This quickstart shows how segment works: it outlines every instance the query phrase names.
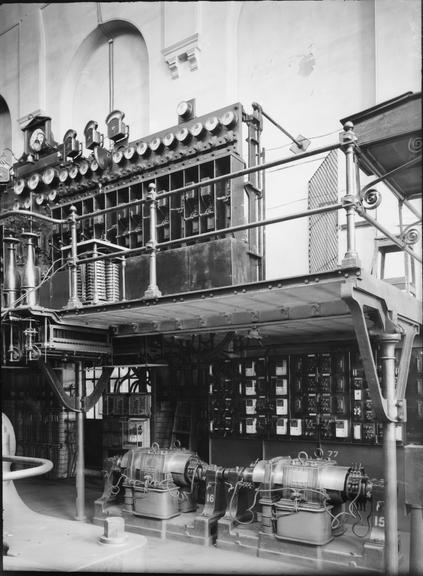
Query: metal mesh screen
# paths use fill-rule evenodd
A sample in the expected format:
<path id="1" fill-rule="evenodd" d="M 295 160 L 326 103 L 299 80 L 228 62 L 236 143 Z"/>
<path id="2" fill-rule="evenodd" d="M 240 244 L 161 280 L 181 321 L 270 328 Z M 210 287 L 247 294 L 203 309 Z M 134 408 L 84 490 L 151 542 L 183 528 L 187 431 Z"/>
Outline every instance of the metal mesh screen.
<path id="1" fill-rule="evenodd" d="M 337 267 L 338 263 L 338 211 L 319 214 L 309 217 L 309 274 L 331 270 Z M 308 187 L 308 208 L 311 209 L 338 202 L 338 156 L 337 151 L 331 151 L 311 178 Z"/>

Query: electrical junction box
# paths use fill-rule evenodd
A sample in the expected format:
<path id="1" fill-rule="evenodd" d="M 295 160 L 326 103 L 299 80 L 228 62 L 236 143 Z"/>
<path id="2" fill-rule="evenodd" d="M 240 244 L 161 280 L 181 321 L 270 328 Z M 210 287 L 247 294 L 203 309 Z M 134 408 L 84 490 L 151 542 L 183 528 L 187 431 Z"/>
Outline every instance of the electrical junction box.
<path id="1" fill-rule="evenodd" d="M 349 424 L 348 420 L 336 420 L 335 423 L 335 436 L 338 438 L 344 438 L 348 437 L 349 433 Z"/>
<path id="2" fill-rule="evenodd" d="M 287 394 L 287 379 L 285 378 L 278 378 L 276 379 L 275 390 L 275 394 L 278 396 L 283 396 Z"/>
<path id="3" fill-rule="evenodd" d="M 292 419 L 290 422 L 290 434 L 293 436 L 301 436 L 302 434 L 302 420 L 300 419 Z"/>
<path id="4" fill-rule="evenodd" d="M 246 433 L 249 434 L 256 434 L 257 432 L 257 419 L 255 418 L 247 418 L 246 421 Z"/>
<path id="5" fill-rule="evenodd" d="M 287 435 L 288 431 L 288 419 L 286 418 L 278 418 L 276 422 L 276 434 L 279 435 Z"/>
<path id="6" fill-rule="evenodd" d="M 287 415 L 288 413 L 288 402 L 287 398 L 278 398 L 276 401 L 276 414 L 279 415 Z"/>

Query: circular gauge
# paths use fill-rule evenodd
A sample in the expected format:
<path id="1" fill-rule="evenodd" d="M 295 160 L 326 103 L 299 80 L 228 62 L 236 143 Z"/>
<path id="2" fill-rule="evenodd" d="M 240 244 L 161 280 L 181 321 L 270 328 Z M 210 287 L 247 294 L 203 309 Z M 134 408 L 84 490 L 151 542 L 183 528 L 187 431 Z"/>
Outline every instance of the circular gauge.
<path id="1" fill-rule="evenodd" d="M 178 104 L 177 109 L 177 113 L 179 117 L 185 118 L 189 117 L 192 113 L 193 107 L 192 109 L 192 104 L 189 102 L 183 101 Z"/>
<path id="2" fill-rule="evenodd" d="M 35 190 L 37 187 L 40 181 L 40 175 L 37 173 L 33 173 L 29 178 L 27 184 L 29 189 L 31 190 Z"/>
<path id="3" fill-rule="evenodd" d="M 42 175 L 42 180 L 44 184 L 49 185 L 51 184 L 57 175 L 57 173 L 54 169 L 50 167 L 45 170 Z"/>
<path id="4" fill-rule="evenodd" d="M 125 158 L 128 160 L 132 159 L 135 155 L 136 154 L 136 150 L 135 146 L 131 145 L 127 147 L 126 147 L 123 152 Z"/>
<path id="5" fill-rule="evenodd" d="M 23 202 L 23 209 L 28 210 L 31 208 L 31 201 L 29 198 L 27 199 Z"/>
<path id="6" fill-rule="evenodd" d="M 140 156 L 145 156 L 148 154 L 149 148 L 147 143 L 145 142 L 139 142 L 137 145 L 137 151 Z"/>
<path id="7" fill-rule="evenodd" d="M 39 152 L 42 148 L 45 142 L 46 138 L 44 131 L 40 128 L 36 128 L 32 133 L 29 140 L 29 146 L 31 150 L 35 152 Z"/>
<path id="8" fill-rule="evenodd" d="M 45 202 L 45 198 L 44 194 L 37 194 L 35 198 L 35 203 L 40 206 Z"/>
<path id="9" fill-rule="evenodd" d="M 220 118 L 220 122 L 227 128 L 231 128 L 236 122 L 236 117 L 234 112 L 232 111 L 226 111 Z"/>
<path id="10" fill-rule="evenodd" d="M 152 151 L 157 152 L 159 151 L 162 146 L 162 142 L 160 138 L 156 137 L 150 143 L 150 147 Z"/>
<path id="11" fill-rule="evenodd" d="M 197 122 L 191 127 L 190 131 L 193 136 L 197 138 L 201 136 L 204 131 L 204 127 L 202 123 L 201 122 Z"/>
<path id="12" fill-rule="evenodd" d="M 220 123 L 217 117 L 216 116 L 212 116 L 207 119 L 205 123 L 205 126 L 208 131 L 213 133 L 218 131 L 219 127 L 220 127 Z"/>
<path id="13" fill-rule="evenodd" d="M 182 128 L 176 132 L 176 138 L 181 142 L 186 142 L 190 140 L 191 135 L 187 128 L 185 127 Z"/>
<path id="14" fill-rule="evenodd" d="M 114 151 L 112 156 L 113 160 L 113 162 L 117 164 L 120 163 L 123 157 L 123 150 L 120 148 L 115 151 Z"/>
<path id="15" fill-rule="evenodd" d="M 89 169 L 89 164 L 86 160 L 82 160 L 79 164 L 79 173 L 83 176 L 84 176 L 88 173 Z"/>
<path id="16" fill-rule="evenodd" d="M 19 210 L 21 205 L 20 204 L 18 201 L 14 203 L 13 206 L 13 210 Z"/>
<path id="17" fill-rule="evenodd" d="M 20 195 L 23 191 L 25 187 L 25 180 L 21 178 L 22 179 L 18 179 L 14 184 L 14 191 L 16 195 Z"/>
<path id="18" fill-rule="evenodd" d="M 94 159 L 93 159 L 90 164 L 90 170 L 94 172 L 98 170 L 99 168 L 98 162 Z"/>
<path id="19" fill-rule="evenodd" d="M 58 177 L 60 182 L 63 183 L 66 181 L 69 175 L 69 173 L 67 169 L 65 168 L 63 168 L 59 170 Z"/>
<path id="20" fill-rule="evenodd" d="M 48 194 L 48 199 L 51 203 L 52 202 L 57 198 L 57 190 L 53 189 Z"/>
<path id="21" fill-rule="evenodd" d="M 175 136 L 173 132 L 169 132 L 164 136 L 163 141 L 165 145 L 166 146 L 170 148 L 174 146 L 176 143 L 176 141 Z"/>
<path id="22" fill-rule="evenodd" d="M 69 176 L 71 179 L 75 179 L 78 175 L 78 166 L 75 164 L 73 164 L 69 169 Z"/>

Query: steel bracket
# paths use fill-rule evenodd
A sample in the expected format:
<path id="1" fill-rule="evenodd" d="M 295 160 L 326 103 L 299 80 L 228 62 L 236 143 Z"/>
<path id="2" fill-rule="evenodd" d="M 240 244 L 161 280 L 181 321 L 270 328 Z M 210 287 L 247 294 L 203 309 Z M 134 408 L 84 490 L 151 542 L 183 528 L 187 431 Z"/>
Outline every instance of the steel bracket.
<path id="1" fill-rule="evenodd" d="M 46 361 L 38 361 L 38 366 L 52 389 L 54 393 L 61 403 L 68 409 L 74 412 L 82 412 L 77 406 L 78 398 L 69 396 L 64 389 L 62 384 L 58 376 L 54 370 L 50 362 Z"/>
<path id="2" fill-rule="evenodd" d="M 388 310 L 385 300 L 359 290 L 352 283 L 348 282 L 341 286 L 341 298 L 349 307 L 366 378 L 373 403 L 376 416 L 381 422 L 401 422 L 406 419 L 404 398 L 413 342 L 418 329 L 417 325 L 398 318 L 397 314 L 393 311 Z M 376 312 L 376 323 L 380 331 L 377 335 L 390 334 L 400 334 L 403 338 L 403 346 L 401 352 L 395 402 L 396 413 L 394 418 L 389 416 L 387 401 L 383 396 L 372 349 L 369 332 L 364 312 L 364 308 L 370 309 Z"/>

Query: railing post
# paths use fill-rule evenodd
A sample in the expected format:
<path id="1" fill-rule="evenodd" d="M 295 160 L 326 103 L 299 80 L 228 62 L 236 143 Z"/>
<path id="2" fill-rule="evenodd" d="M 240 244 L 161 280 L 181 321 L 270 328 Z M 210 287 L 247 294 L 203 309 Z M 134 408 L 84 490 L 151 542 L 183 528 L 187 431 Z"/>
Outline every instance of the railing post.
<path id="1" fill-rule="evenodd" d="M 71 233 L 71 255 L 69 264 L 70 274 L 69 293 L 69 298 L 67 306 L 68 308 L 79 307 L 82 305 L 78 295 L 78 287 L 77 264 L 78 259 L 77 256 L 77 243 L 76 220 L 76 207 L 72 205 L 70 208 L 70 215 L 68 219 L 70 223 Z"/>
<path id="2" fill-rule="evenodd" d="M 157 247 L 156 249 L 157 241 L 157 231 L 156 227 L 157 215 L 157 198 L 156 185 L 152 183 L 148 186 L 147 200 L 150 200 L 150 239 L 147 245 L 150 250 L 149 275 L 149 285 L 144 294 L 144 298 L 157 298 L 161 296 L 161 292 L 157 285 L 157 268 L 156 257 Z"/>
<path id="3" fill-rule="evenodd" d="M 356 188 L 356 175 L 354 153 L 355 143 L 357 139 L 353 130 L 353 126 L 352 122 L 345 122 L 344 129 L 340 134 L 340 140 L 343 145 L 343 150 L 346 157 L 346 193 L 342 200 L 345 206 L 346 214 L 347 249 L 342 262 L 342 266 L 346 267 L 355 266 L 361 266 L 356 249 L 355 226 L 355 210 L 354 205 L 358 199 Z"/>
<path id="4" fill-rule="evenodd" d="M 384 442 L 383 446 L 384 456 L 385 503 L 384 507 L 385 513 L 385 575 L 390 576 L 398 575 L 398 538 L 397 483 L 396 424 L 398 410 L 396 403 L 395 362 L 395 347 L 400 339 L 400 334 L 386 334 L 381 338 L 382 352 L 382 374 L 384 395 L 387 401 L 388 420 L 384 423 Z"/>

